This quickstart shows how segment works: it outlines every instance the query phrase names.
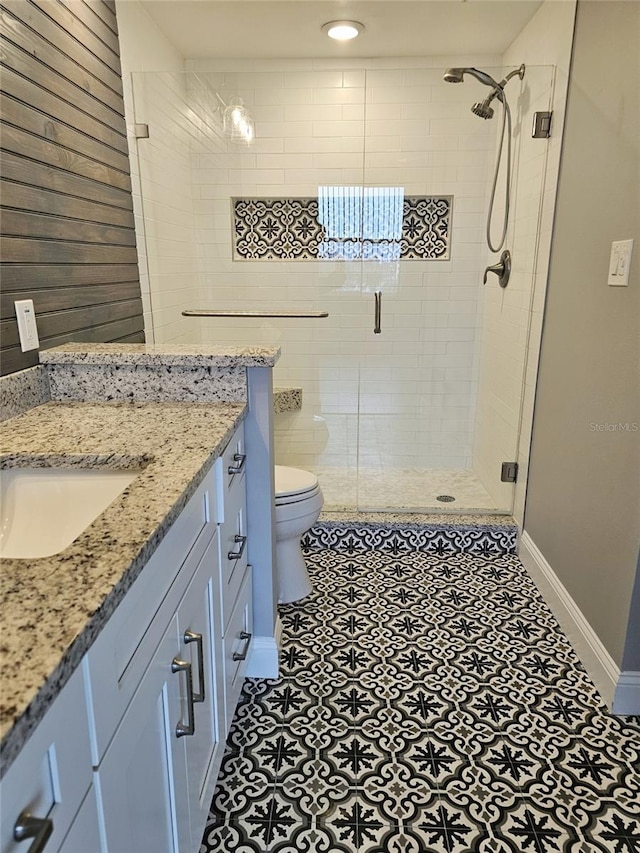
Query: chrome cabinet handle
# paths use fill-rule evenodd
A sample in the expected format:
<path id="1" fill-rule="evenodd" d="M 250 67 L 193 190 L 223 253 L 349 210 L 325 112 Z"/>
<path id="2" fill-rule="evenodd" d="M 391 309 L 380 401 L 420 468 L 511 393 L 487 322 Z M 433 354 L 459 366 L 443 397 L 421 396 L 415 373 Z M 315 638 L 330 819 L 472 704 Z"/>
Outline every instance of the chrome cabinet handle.
<path id="1" fill-rule="evenodd" d="M 177 722 L 175 733 L 177 738 L 184 736 L 190 736 L 195 734 L 195 724 L 194 703 L 192 670 L 191 663 L 182 660 L 178 658 L 174 658 L 171 665 L 171 671 L 175 674 L 181 672 L 185 672 L 187 680 L 188 708 L 188 721 L 186 725 L 181 721 Z"/>
<path id="2" fill-rule="evenodd" d="M 27 853 L 41 853 L 44 849 L 53 831 L 53 821 L 48 818 L 38 818 L 23 810 L 16 820 L 13 834 L 14 840 L 19 842 L 33 838 L 34 839 Z"/>
<path id="3" fill-rule="evenodd" d="M 228 468 L 228 475 L 234 475 L 240 473 L 243 469 L 246 459 L 246 454 L 235 453 L 233 458 L 237 465 L 230 465 Z"/>
<path id="4" fill-rule="evenodd" d="M 197 693 L 193 692 L 193 702 L 197 703 L 201 703 L 205 701 L 204 657 L 203 652 L 203 635 L 190 630 L 186 630 L 183 637 L 184 644 L 196 643 L 198 658 L 198 676 L 200 691 Z"/>
<path id="5" fill-rule="evenodd" d="M 248 537 L 236 534 L 234 538 L 234 542 L 241 545 L 238 551 L 228 551 L 228 560 L 233 561 L 239 559 L 242 555 L 246 546 L 247 538 Z"/>
<path id="6" fill-rule="evenodd" d="M 381 333 L 381 311 L 382 295 L 382 291 L 376 291 L 374 294 L 374 309 L 375 313 L 374 320 L 374 334 L 378 334 Z"/>
<path id="7" fill-rule="evenodd" d="M 241 631 L 239 637 L 241 640 L 245 641 L 245 645 L 242 652 L 234 652 L 232 656 L 233 661 L 238 661 L 245 660 L 247 656 L 252 636 L 252 634 L 245 631 Z"/>

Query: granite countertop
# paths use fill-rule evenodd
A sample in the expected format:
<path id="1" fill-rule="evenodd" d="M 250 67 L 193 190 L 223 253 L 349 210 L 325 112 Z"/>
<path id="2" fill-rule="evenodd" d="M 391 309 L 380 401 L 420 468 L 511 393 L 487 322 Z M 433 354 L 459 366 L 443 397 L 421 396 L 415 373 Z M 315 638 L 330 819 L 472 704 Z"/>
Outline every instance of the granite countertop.
<path id="1" fill-rule="evenodd" d="M 75 668 L 214 462 L 245 415 L 243 403 L 188 404 L 182 403 L 62 403 L 50 402 L 0 424 L 0 466 L 90 466 L 143 467 L 136 479 L 69 547 L 56 556 L 26 560 L 3 559 L 0 576 L 1 606 L 0 662 L 4 679 L 0 701 L 0 728 L 2 767 L 5 771 Z"/>
<path id="2" fill-rule="evenodd" d="M 187 367 L 273 367 L 280 356 L 280 348 L 271 346 L 256 346 L 250 347 L 199 345 L 154 344 L 68 343 L 57 347 L 40 351 L 39 356 L 41 364 L 127 365 L 150 366 L 169 365 Z"/>

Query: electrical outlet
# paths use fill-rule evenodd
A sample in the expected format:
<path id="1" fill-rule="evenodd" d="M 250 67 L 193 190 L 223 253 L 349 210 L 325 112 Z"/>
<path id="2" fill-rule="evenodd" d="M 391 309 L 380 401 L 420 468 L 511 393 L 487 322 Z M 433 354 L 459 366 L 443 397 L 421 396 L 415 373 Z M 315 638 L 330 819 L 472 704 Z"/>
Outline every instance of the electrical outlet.
<path id="1" fill-rule="evenodd" d="M 611 244 L 611 251 L 607 285 L 614 286 L 628 286 L 629 280 L 629 273 L 633 244 L 633 240 L 626 240 L 622 241 L 616 241 Z"/>
<path id="2" fill-rule="evenodd" d="M 39 341 L 33 299 L 15 301 L 14 304 L 22 352 L 24 352 L 39 348 Z"/>

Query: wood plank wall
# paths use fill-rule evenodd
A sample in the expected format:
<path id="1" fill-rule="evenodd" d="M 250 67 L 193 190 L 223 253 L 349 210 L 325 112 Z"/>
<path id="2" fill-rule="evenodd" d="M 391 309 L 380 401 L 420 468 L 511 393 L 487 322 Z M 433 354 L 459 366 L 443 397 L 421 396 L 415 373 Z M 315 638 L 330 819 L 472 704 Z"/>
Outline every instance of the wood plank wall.
<path id="1" fill-rule="evenodd" d="M 13 302 L 18 299 L 33 298 L 42 349 L 69 341 L 145 341 L 136 248 L 117 28 L 114 0 L 1 0 L 0 7 L 1 116 L 0 187 L 0 371 L 3 375 L 38 363 L 37 351 L 21 353 Z"/>

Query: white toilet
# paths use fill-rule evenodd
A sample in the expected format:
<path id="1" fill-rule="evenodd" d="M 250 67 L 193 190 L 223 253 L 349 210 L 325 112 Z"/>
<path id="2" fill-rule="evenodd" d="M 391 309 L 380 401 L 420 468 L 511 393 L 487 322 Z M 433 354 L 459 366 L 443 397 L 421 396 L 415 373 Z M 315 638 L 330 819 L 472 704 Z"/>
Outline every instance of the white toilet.
<path id="1" fill-rule="evenodd" d="M 278 585 L 278 599 L 280 603 L 289 603 L 303 598 L 313 591 L 302 553 L 300 541 L 301 536 L 312 527 L 319 517 L 324 500 L 316 475 L 301 469 L 275 465 L 275 496 L 276 562 Z"/>

